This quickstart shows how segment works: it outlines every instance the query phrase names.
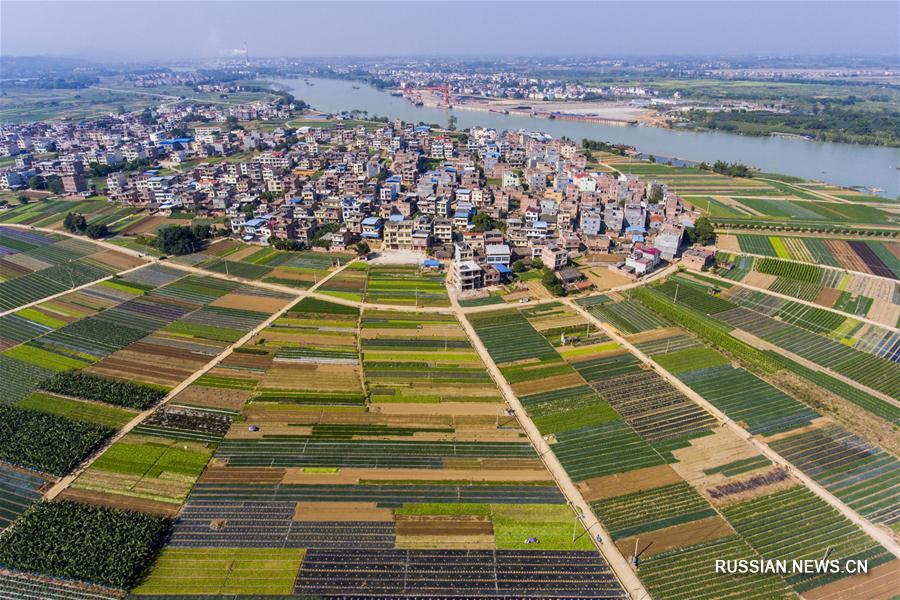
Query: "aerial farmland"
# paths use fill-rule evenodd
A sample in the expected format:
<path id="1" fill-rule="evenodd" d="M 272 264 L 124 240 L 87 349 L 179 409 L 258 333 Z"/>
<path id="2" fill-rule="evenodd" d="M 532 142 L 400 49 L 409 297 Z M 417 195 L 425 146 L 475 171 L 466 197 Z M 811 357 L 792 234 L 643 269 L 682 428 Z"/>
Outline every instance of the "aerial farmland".
<path id="1" fill-rule="evenodd" d="M 883 2 L 781 2 L 775 19 L 755 19 L 751 36 L 740 29 L 761 7 L 747 3 L 531 2 L 220 2 L 98 3 L 1 0 L 0 82 L 0 600 L 900 600 L 900 181 L 896 176 L 900 131 L 899 4 Z"/>

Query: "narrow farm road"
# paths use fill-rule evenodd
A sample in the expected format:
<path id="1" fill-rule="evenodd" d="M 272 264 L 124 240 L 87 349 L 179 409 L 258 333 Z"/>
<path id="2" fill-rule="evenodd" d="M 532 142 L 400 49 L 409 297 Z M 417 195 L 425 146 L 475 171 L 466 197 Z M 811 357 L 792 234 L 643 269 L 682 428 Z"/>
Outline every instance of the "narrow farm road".
<path id="1" fill-rule="evenodd" d="M 451 294 L 452 307 L 455 314 L 508 404 L 512 409 L 535 449 L 554 478 L 558 486 L 581 521 L 587 533 L 620 582 L 633 599 L 638 600 L 650 597 L 629 563 L 612 542 L 612 538 L 599 521 L 589 504 L 585 501 L 580 492 L 535 425 L 468 320 L 465 312 L 459 305 L 455 297 Z M 603 542 L 597 542 L 596 535 L 602 536 Z"/>
<path id="2" fill-rule="evenodd" d="M 738 235 L 779 236 L 789 237 L 793 235 L 796 237 L 824 237 L 824 236 L 812 234 L 791 234 L 785 235 L 784 233 L 772 231 L 764 232 L 741 230 L 716 229 L 718 235 L 724 234 L 736 236 Z M 793 261 L 800 263 L 814 265 L 823 269 L 880 279 L 894 283 L 897 280 L 890 278 L 877 275 L 868 272 L 803 261 Z M 713 246 L 713 250 L 717 252 L 720 251 L 725 253 L 758 258 L 779 258 L 774 256 L 725 249 Z M 844 238 L 831 236 L 829 239 L 834 239 L 840 241 L 855 241 L 851 238 Z M 887 242 L 892 240 L 877 240 Z M 792 260 L 790 259 L 779 259 L 782 260 Z"/>
<path id="3" fill-rule="evenodd" d="M 610 337 L 659 374 L 678 390 L 710 413 L 723 425 L 730 429 L 741 438 L 746 440 L 775 464 L 782 466 L 803 483 L 815 494 L 836 509 L 894 555 L 900 559 L 900 545 L 895 541 L 890 533 L 867 520 L 764 443 L 755 437 L 735 422 L 704 398 L 641 351 L 626 339 L 611 325 L 597 318 L 571 300 L 566 299 L 563 302 L 606 333 Z"/>
<path id="4" fill-rule="evenodd" d="M 98 458 L 107 448 L 120 439 L 142 422 L 161 406 L 167 403 L 195 381 L 233 353 L 235 349 L 243 345 L 288 311 L 295 301 L 308 296 L 317 286 L 322 284 L 345 268 L 347 264 L 325 277 L 309 290 L 292 290 L 296 298 L 277 311 L 237 341 L 226 348 L 219 354 L 170 391 L 163 399 L 153 406 L 137 415 L 122 428 L 107 440 L 101 447 L 85 460 L 70 474 L 62 478 L 44 493 L 44 498 L 50 501 L 64 490 Z"/>
<path id="5" fill-rule="evenodd" d="M 900 408 L 900 400 L 882 392 L 875 390 L 852 379 L 836 371 L 813 362 L 784 348 L 766 341 L 742 329 L 736 329 L 731 332 L 732 336 L 760 350 L 771 350 L 809 369 L 826 374 L 868 394 Z"/>
<path id="6" fill-rule="evenodd" d="M 734 281 L 721 277 L 710 272 L 703 273 L 704 277 L 717 280 L 722 282 L 728 284 L 765 293 L 765 294 L 800 304 L 834 313 L 847 318 L 851 318 L 862 322 L 900 333 L 900 329 L 896 327 L 875 321 L 866 317 L 856 315 L 835 309 L 822 306 L 810 301 L 801 299 L 742 282 Z"/>
<path id="7" fill-rule="evenodd" d="M 95 285 L 104 281 L 142 269 L 153 263 L 147 262 L 147 263 L 136 266 L 90 282 L 63 291 L 8 310 L 0 312 L 0 317 L 26 309 L 37 305 Z"/>

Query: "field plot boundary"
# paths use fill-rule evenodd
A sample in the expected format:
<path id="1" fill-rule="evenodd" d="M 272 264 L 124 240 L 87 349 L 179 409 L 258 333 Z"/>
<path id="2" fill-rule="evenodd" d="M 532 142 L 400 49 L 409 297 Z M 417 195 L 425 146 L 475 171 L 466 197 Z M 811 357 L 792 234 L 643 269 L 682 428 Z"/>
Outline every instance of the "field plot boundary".
<path id="1" fill-rule="evenodd" d="M 728 427 L 741 438 L 753 445 L 755 449 L 774 463 L 785 467 L 805 485 L 812 492 L 837 510 L 895 556 L 900 558 L 900 546 L 891 535 L 860 515 L 826 489 L 784 458 L 777 452 L 751 434 L 704 398 L 645 354 L 606 323 L 601 321 L 569 299 L 563 299 L 564 303 L 578 311 L 586 318 L 605 331 L 609 337 L 619 343 L 640 360 L 651 367 L 679 390 L 714 416 L 721 423 Z"/>
<path id="2" fill-rule="evenodd" d="M 456 297 L 451 294 L 451 305 L 473 346 L 477 351 L 504 398 L 516 414 L 518 420 L 548 471 L 552 474 L 559 488 L 569 501 L 578 515 L 585 530 L 622 585 L 633 598 L 642 598 L 649 597 L 649 593 L 618 549 L 611 543 L 612 537 L 600 522 L 590 505 L 585 500 L 547 442 L 540 433 L 510 385 L 502 374 L 467 317 L 465 312 L 459 305 Z M 596 531 L 610 543 L 598 543 L 594 537 Z"/>
<path id="3" fill-rule="evenodd" d="M 769 289 L 759 287 L 742 281 L 730 280 L 710 272 L 706 272 L 702 276 L 714 279 L 728 285 L 734 285 L 762 293 L 788 301 L 798 303 L 813 308 L 824 310 L 846 318 L 852 319 L 894 332 L 900 333 L 900 328 L 869 319 L 868 317 L 845 312 L 832 307 L 823 306 L 811 301 L 788 295 Z M 795 261 L 789 261 L 801 264 L 808 264 Z"/>
<path id="4" fill-rule="evenodd" d="M 787 260 L 802 264 L 815 265 L 820 268 L 843 273 L 847 273 L 874 278 L 887 281 L 896 282 L 896 278 L 887 277 L 868 272 L 831 265 L 820 262 L 815 263 L 797 260 L 792 258 L 781 258 L 781 260 Z M 761 254 L 754 253 L 739 249 L 737 250 L 730 250 L 716 247 L 717 251 L 724 252 L 740 256 L 745 256 L 759 258 L 773 258 L 773 255 Z M 754 235 L 760 237 L 769 237 L 769 234 L 763 233 L 749 233 L 743 230 L 722 230 L 718 233 L 732 235 Z M 782 235 L 777 232 L 772 232 L 771 237 L 783 237 L 788 238 L 809 239 L 809 236 L 792 236 Z M 854 238 L 838 238 L 839 241 L 867 241 L 866 239 Z M 821 237 L 822 240 L 835 239 L 832 237 Z M 882 242 L 886 240 L 869 240 Z"/>
<path id="5" fill-rule="evenodd" d="M 105 441 L 103 445 L 84 461 L 72 472 L 62 478 L 43 495 L 45 499 L 51 500 L 68 488 L 75 479 L 83 473 L 114 443 L 122 438 L 145 420 L 159 408 L 167 403 L 194 382 L 216 366 L 233 353 L 235 349 L 242 346 L 270 324 L 287 312 L 293 306 L 294 302 L 288 302 L 285 306 L 273 313 L 265 320 L 229 346 L 175 387 L 160 401 L 136 416 L 121 429 Z M 296 300 L 306 297 L 316 288 L 314 286 L 308 290 L 292 290 Z M 319 284 L 326 282 L 330 277 L 341 272 L 349 263 L 337 269 L 321 280 Z M 190 272 L 196 269 L 187 268 Z"/>

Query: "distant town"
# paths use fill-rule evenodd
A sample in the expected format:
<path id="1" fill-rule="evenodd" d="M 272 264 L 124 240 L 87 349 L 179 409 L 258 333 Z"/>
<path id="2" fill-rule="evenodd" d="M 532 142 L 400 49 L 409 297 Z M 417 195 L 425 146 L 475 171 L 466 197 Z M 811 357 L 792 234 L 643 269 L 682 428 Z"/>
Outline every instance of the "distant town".
<path id="1" fill-rule="evenodd" d="M 622 277 L 639 278 L 680 254 L 686 235 L 700 217 L 662 183 L 602 167 L 591 162 L 591 151 L 575 142 L 535 132 L 474 128 L 465 132 L 401 122 L 354 121 L 349 114 L 327 116 L 308 111 L 291 97 L 226 106 L 179 103 L 79 122 L 50 122 L 2 126 L 2 153 L 16 161 L 1 170 L 0 189 L 7 191 L 51 192 L 73 198 L 99 196 L 153 216 L 164 217 L 185 213 L 217 222 L 216 234 L 233 236 L 247 243 L 289 249 L 406 253 L 408 261 L 448 270 L 449 283 L 461 294 L 510 282 L 511 274 L 537 268 L 552 271 L 558 281 L 547 280 L 548 286 L 562 293 L 589 289 L 595 284 L 570 263 L 578 256 L 593 255 Z"/>

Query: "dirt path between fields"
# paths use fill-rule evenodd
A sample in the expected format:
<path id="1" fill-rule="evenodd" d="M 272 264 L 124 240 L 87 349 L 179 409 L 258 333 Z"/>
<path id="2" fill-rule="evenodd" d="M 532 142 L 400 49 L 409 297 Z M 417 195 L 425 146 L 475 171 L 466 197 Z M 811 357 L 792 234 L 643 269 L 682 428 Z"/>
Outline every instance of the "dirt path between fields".
<path id="1" fill-rule="evenodd" d="M 756 438 L 704 398 L 658 364 L 623 337 L 615 328 L 597 318 L 567 298 L 563 302 L 601 329 L 613 340 L 620 344 L 645 364 L 652 368 L 678 390 L 718 419 L 720 423 L 730 429 L 741 438 L 746 440 L 776 465 L 781 465 L 805 485 L 815 494 L 836 509 L 894 555 L 900 559 L 900 545 L 895 541 L 890 533 L 867 520 L 768 446 Z"/>
<path id="2" fill-rule="evenodd" d="M 467 318 L 465 312 L 459 305 L 455 297 L 451 296 L 452 307 L 455 314 L 508 404 L 516 414 L 520 424 L 545 465 L 569 503 L 597 548 L 629 595 L 636 600 L 650 597 L 629 563 L 612 542 L 612 537 L 599 521 L 595 514 L 532 421 L 510 385 L 502 374 Z M 603 541 L 597 541 L 596 535 L 601 535 Z"/>
<path id="3" fill-rule="evenodd" d="M 283 308 L 272 314 L 268 318 L 246 334 L 240 339 L 226 348 L 214 358 L 193 373 L 174 388 L 159 402 L 150 408 L 138 414 L 122 428 L 105 442 L 101 447 L 81 463 L 76 470 L 61 479 L 44 493 L 44 498 L 50 501 L 64 490 L 79 476 L 110 446 L 123 437 L 142 422 L 161 406 L 167 403 L 203 375 L 215 367 L 233 353 L 234 349 L 243 345 L 281 316 L 286 313 L 295 302 L 289 300 Z M 293 290 L 297 300 L 304 298 L 318 286 L 327 282 L 330 278 L 343 270 L 347 264 L 327 275 L 308 291 Z"/>

